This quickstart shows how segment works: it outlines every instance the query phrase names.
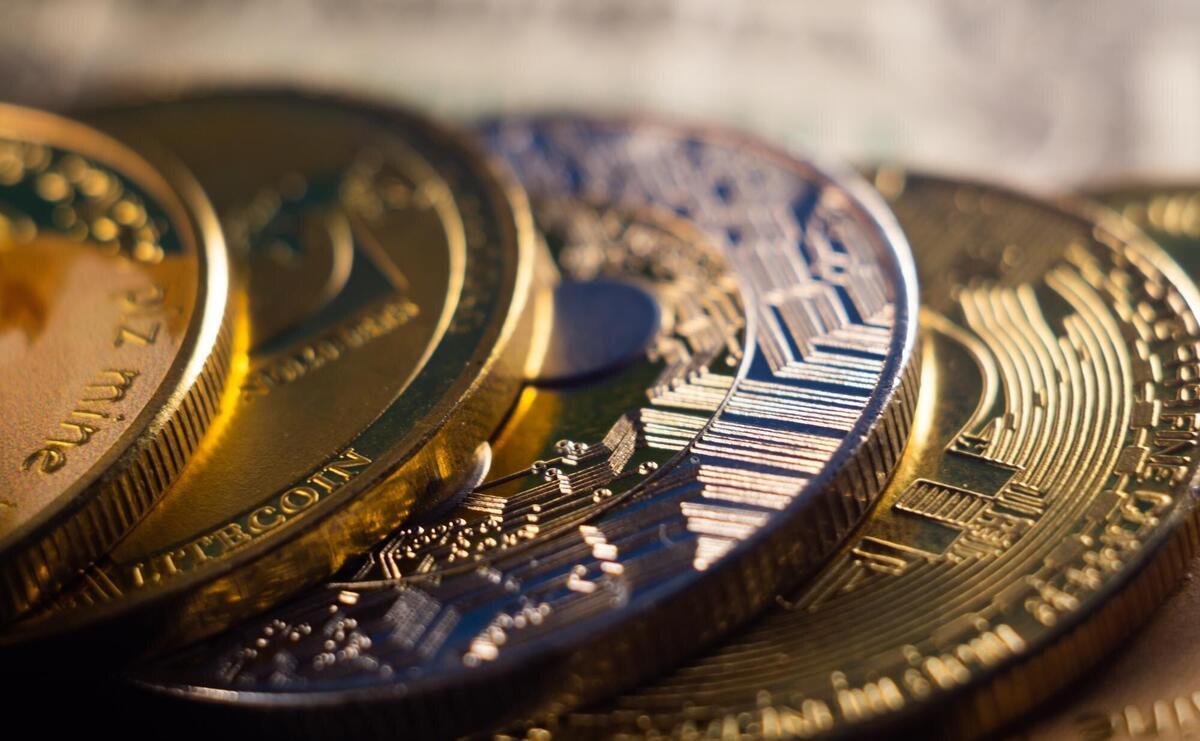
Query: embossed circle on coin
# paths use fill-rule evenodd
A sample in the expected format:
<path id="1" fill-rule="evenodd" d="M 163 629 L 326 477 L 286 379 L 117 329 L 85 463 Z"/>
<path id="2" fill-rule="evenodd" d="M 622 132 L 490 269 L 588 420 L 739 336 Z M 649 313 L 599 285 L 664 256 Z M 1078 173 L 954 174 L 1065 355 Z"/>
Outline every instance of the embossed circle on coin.
<path id="1" fill-rule="evenodd" d="M 288 606 L 135 673 L 138 681 L 177 696 L 224 704 L 234 711 L 287 707 L 298 732 L 337 735 L 349 712 L 417 734 L 445 735 L 523 711 L 555 712 L 658 670 L 754 613 L 785 582 L 818 565 L 866 510 L 902 451 L 912 409 L 914 287 L 906 245 L 884 209 L 855 186 L 743 136 L 661 125 L 553 119 L 507 121 L 487 129 L 487 142 L 511 160 L 534 197 L 536 217 L 565 277 L 553 336 L 550 360 L 496 440 L 494 473 L 453 508 L 395 533 L 361 564 Z M 607 330 L 588 311 L 604 312 L 620 326 Z M 649 335 L 637 358 L 625 359 Z M 576 321 L 587 334 L 569 336 Z"/>
<path id="2" fill-rule="evenodd" d="M 1200 730 L 1200 647 L 1195 640 L 1196 620 L 1200 612 L 1200 584 L 1194 576 L 1197 565 L 1194 541 L 1186 568 L 1193 573 L 1150 619 L 1144 630 L 1123 641 L 1119 653 L 1063 700 L 1046 708 L 1037 720 L 1020 729 L 1023 739 L 1186 738 Z M 1193 280 L 1200 279 L 1200 184 L 1135 182 L 1084 191 L 1088 197 L 1111 207 L 1140 227 L 1175 259 Z M 1136 610 L 1135 603 L 1124 609 Z"/>
<path id="3" fill-rule="evenodd" d="M 1046 203 L 996 187 L 883 171 L 876 178 L 912 243 L 922 291 L 923 360 L 921 386 L 912 436 L 897 473 L 864 525 L 807 587 L 789 595 L 740 635 L 664 679 L 594 710 L 560 719 L 561 735 L 739 734 L 753 738 L 870 734 L 906 721 L 920 724 L 916 736 L 960 738 L 983 733 L 1050 695 L 1110 648 L 1178 577 L 1189 542 L 1200 417 L 1200 336 L 1195 289 L 1161 250 L 1128 225 L 1080 205 Z"/>
<path id="4" fill-rule="evenodd" d="M 174 101 L 97 113 L 91 119 L 131 141 L 153 141 L 172 150 L 191 166 L 217 206 L 233 252 L 249 265 L 248 355 L 242 354 L 229 406 L 198 462 L 136 529 L 55 603 L 29 631 L 66 629 L 121 618 L 130 626 L 154 623 L 153 643 L 163 644 L 215 631 L 332 572 L 346 556 L 373 545 L 407 516 L 461 486 L 475 466 L 475 452 L 512 406 L 523 380 L 534 314 L 523 310 L 532 279 L 532 226 L 522 193 L 499 181 L 476 149 L 432 123 L 411 115 L 284 93 L 249 93 Z"/>
<path id="5" fill-rule="evenodd" d="M 16 616 L 102 554 L 134 526 L 184 468 L 217 410 L 229 363 L 229 271 L 223 238 L 208 203 L 189 177 L 170 162 L 157 167 L 102 133 L 49 114 L 0 104 L 0 416 L 6 427 L 0 438 L 0 623 Z"/>

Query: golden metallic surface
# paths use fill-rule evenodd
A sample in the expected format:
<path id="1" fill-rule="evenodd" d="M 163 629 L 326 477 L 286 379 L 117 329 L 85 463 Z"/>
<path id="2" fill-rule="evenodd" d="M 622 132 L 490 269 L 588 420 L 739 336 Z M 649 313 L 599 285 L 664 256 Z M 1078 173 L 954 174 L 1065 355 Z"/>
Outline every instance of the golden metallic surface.
<path id="1" fill-rule="evenodd" d="M 869 519 L 838 557 L 800 592 L 780 598 L 779 605 L 735 639 L 662 680 L 604 706 L 560 719 L 561 736 L 628 734 L 726 738 L 808 737 L 904 730 L 919 737 L 959 737 L 983 734 L 1042 700 L 1093 664 L 1166 594 L 1195 539 L 1190 492 L 1200 433 L 1200 336 L 1195 289 L 1161 251 L 1125 223 L 1077 205 L 1044 203 L 999 188 L 881 171 L 876 179 L 912 242 L 922 288 L 924 349 L 922 385 L 912 437 L 898 471 Z"/>
<path id="2" fill-rule="evenodd" d="M 22 626 L 29 633 L 58 632 L 123 618 L 129 630 L 154 625 L 138 644 L 164 645 L 214 632 L 328 574 L 415 512 L 459 488 L 475 469 L 474 453 L 515 401 L 525 368 L 535 316 L 524 310 L 532 279 L 532 230 L 523 196 L 495 177 L 480 155 L 457 137 L 416 116 L 284 93 L 245 93 L 168 102 L 97 113 L 90 120 L 128 140 L 165 146 L 188 164 L 211 195 L 236 255 L 248 266 L 249 319 L 226 412 L 194 465 L 147 518 L 39 617 Z"/>
<path id="3" fill-rule="evenodd" d="M 0 438 L 0 623 L 13 618 L 102 554 L 133 527 L 184 468 L 218 410 L 230 360 L 230 278 L 225 245 L 211 207 L 189 176 L 169 161 L 158 167 L 100 132 L 49 114 L 0 104 L 0 416 L 6 427 Z"/>
<path id="4" fill-rule="evenodd" d="M 1139 632 L 1123 639 L 1117 653 L 1092 677 L 1046 707 L 1037 719 L 1015 730 L 1013 737 L 1034 739 L 1187 738 L 1200 736 L 1200 647 L 1195 639 L 1197 619 L 1200 615 L 1200 582 L 1194 577 L 1198 562 L 1194 559 L 1187 564 L 1188 578 Z M 1090 191 L 1088 195 L 1120 212 L 1135 223 L 1164 248 L 1193 278 L 1200 277 L 1200 186 L 1189 184 L 1139 183 Z"/>

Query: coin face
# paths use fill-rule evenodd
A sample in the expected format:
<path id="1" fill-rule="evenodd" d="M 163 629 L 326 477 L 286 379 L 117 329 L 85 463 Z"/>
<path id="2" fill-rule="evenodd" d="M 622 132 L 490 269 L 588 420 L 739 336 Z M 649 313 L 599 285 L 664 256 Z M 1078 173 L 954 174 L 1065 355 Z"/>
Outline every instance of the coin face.
<path id="1" fill-rule="evenodd" d="M 905 245 L 885 211 L 842 180 L 741 136 L 648 123 L 538 119 L 503 121 L 484 130 L 487 142 L 511 161 L 534 197 L 536 219 L 562 273 L 546 363 L 494 444 L 493 473 L 456 505 L 396 532 L 359 564 L 297 601 L 215 639 L 138 669 L 134 679 L 168 694 L 253 710 L 289 708 L 288 718 L 335 735 L 351 712 L 413 732 L 443 736 L 484 725 L 506 714 L 571 707 L 662 667 L 750 615 L 787 579 L 805 573 L 832 549 L 882 487 L 904 444 L 912 409 L 913 288 Z"/>
<path id="2" fill-rule="evenodd" d="M 1091 664 L 1121 635 L 1133 613 L 1113 606 L 1152 604 L 1177 570 L 1193 499 L 1187 489 L 1194 473 L 1200 408 L 1195 380 L 1200 351 L 1194 289 L 1159 249 L 1120 222 L 1098 222 L 1095 213 L 1042 202 L 996 187 L 883 171 L 876 179 L 912 242 L 922 293 L 923 354 L 921 386 L 912 436 L 898 471 L 869 518 L 832 562 L 733 640 L 660 681 L 594 710 L 559 719 L 564 738 L 588 733 L 743 734 L 748 737 L 816 736 L 920 728 L 919 734 L 958 738 L 980 734 L 1045 698 Z"/>
<path id="3" fill-rule="evenodd" d="M 189 164 L 213 199 L 235 255 L 248 267 L 248 321 L 230 405 L 194 466 L 144 521 L 54 604 L 30 631 L 68 628 L 112 619 L 165 621 L 154 630 L 164 643 L 210 632 L 331 572 L 347 554 L 364 550 L 416 509 L 431 506 L 472 472 L 477 446 L 493 431 L 519 391 L 529 344 L 531 314 L 523 310 L 531 278 L 529 214 L 519 193 L 511 195 L 475 152 L 430 122 L 406 115 L 290 94 L 247 94 L 167 102 L 97 113 L 92 120 L 132 142 L 163 145 Z"/>
<path id="4" fill-rule="evenodd" d="M 191 181 L 174 167 L 169 175 L 102 133 L 48 114 L 0 104 L 0 390 L 0 416 L 7 428 L 0 440 L 0 622 L 11 619 L 104 552 L 140 519 L 184 468 L 218 410 L 229 362 L 229 270 L 223 240 L 209 205 Z"/>
<path id="5" fill-rule="evenodd" d="M 1182 587 L 1159 608 L 1141 631 L 1118 643 L 1119 652 L 1077 690 L 1046 706 L 1041 717 L 1018 729 L 1021 739 L 1186 738 L 1200 729 L 1200 672 L 1197 668 L 1200 657 L 1194 638 L 1196 616 L 1200 613 L 1200 583 L 1194 578 L 1195 556 L 1186 566 L 1190 573 Z M 1195 184 L 1139 183 L 1087 191 L 1088 197 L 1110 206 L 1134 222 L 1167 251 L 1193 279 L 1200 276 L 1200 189 Z"/>

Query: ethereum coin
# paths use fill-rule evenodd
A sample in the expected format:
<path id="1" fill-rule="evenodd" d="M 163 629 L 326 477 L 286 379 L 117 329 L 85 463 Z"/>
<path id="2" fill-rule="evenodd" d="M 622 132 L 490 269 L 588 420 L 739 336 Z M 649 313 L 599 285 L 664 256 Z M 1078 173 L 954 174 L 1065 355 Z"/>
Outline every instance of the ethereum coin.
<path id="1" fill-rule="evenodd" d="M 49 114 L 0 104 L 0 415 L 6 430 L 0 437 L 0 622 L 13 618 L 102 554 L 135 525 L 185 467 L 217 411 L 230 360 L 229 275 L 225 245 L 211 208 L 193 182 L 173 164 L 155 166 L 100 132 Z"/>
<path id="2" fill-rule="evenodd" d="M 913 400 L 914 289 L 906 244 L 883 206 L 857 181 L 839 178 L 740 135 L 646 123 L 567 119 L 502 121 L 486 129 L 486 141 L 511 161 L 535 198 L 535 216 L 565 278 L 555 295 L 554 327 L 543 369 L 494 443 L 493 472 L 453 507 L 396 532 L 359 564 L 320 589 L 222 636 L 134 671 L 137 681 L 166 694 L 245 712 L 287 708 L 296 733 L 339 735 L 350 721 L 399 732 L 445 736 L 521 712 L 557 712 L 660 669 L 759 610 L 781 583 L 802 576 L 831 552 L 879 493 L 901 453 L 910 423 Z"/>

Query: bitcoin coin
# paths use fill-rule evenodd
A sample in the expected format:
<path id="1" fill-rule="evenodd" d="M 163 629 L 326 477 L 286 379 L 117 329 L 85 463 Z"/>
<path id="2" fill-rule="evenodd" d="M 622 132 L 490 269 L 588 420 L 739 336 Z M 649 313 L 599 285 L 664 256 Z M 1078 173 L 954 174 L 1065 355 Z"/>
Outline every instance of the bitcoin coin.
<path id="1" fill-rule="evenodd" d="M 229 363 L 229 268 L 223 239 L 208 202 L 187 175 L 170 162 L 152 164 L 100 132 L 49 114 L 0 104 L 0 417 L 7 427 L 0 439 L 0 623 L 12 619 L 104 552 L 134 526 L 184 468 L 217 411 Z"/>
<path id="2" fill-rule="evenodd" d="M 363 552 L 411 514 L 456 490 L 476 466 L 476 449 L 494 430 L 521 390 L 536 314 L 525 309 L 533 277 L 531 217 L 519 189 L 498 179 L 472 144 L 417 116 L 289 93 L 251 92 L 147 104 L 93 114 L 90 120 L 130 141 L 166 146 L 190 166 L 215 203 L 234 254 L 248 265 L 249 320 L 228 407 L 194 465 L 138 527 L 38 617 L 27 622 L 10 640 L 117 622 L 141 651 L 213 632 L 333 572 L 348 554 Z"/>
<path id="3" fill-rule="evenodd" d="M 1195 578 L 1196 560 L 1186 564 L 1190 574 L 1180 591 L 1170 597 L 1139 634 L 1121 640 L 1120 653 L 1075 692 L 1047 705 L 1042 717 L 1019 730 L 1016 736 L 1035 739 L 1186 738 L 1200 732 L 1200 657 L 1194 637 L 1196 615 L 1200 615 L 1200 585 Z M 1088 191 L 1087 195 L 1117 210 L 1140 227 L 1180 264 L 1189 276 L 1200 277 L 1200 189 L 1194 184 L 1140 183 Z M 1195 543 L 1190 551 L 1194 560 Z"/>
<path id="4" fill-rule="evenodd" d="M 921 737 L 962 738 L 992 729 L 1054 692 L 1100 657 L 1128 629 L 1131 604 L 1148 611 L 1180 568 L 1179 551 L 1188 542 L 1200 411 L 1196 382 L 1200 351 L 1195 289 L 1161 251 L 1121 221 L 1103 221 L 1083 206 L 1043 202 L 1001 188 L 884 170 L 875 177 L 912 244 L 922 295 L 922 375 L 913 430 L 903 461 L 875 509 L 831 563 L 734 639 L 662 680 L 592 710 L 567 716 L 556 724 L 565 737 L 618 733 L 770 738 L 906 732 Z"/>
<path id="5" fill-rule="evenodd" d="M 511 161 L 535 199 L 535 215 L 566 279 L 558 291 L 548 363 L 494 443 L 494 473 L 447 511 L 397 531 L 357 566 L 301 599 L 214 639 L 135 670 L 136 681 L 171 697 L 202 701 L 208 718 L 287 708 L 264 717 L 293 723 L 295 733 L 340 735 L 349 727 L 438 737 L 476 728 L 517 712 L 558 712 L 660 669 L 756 612 L 783 580 L 804 574 L 831 552 L 881 489 L 905 442 L 913 403 L 914 290 L 907 248 L 886 210 L 853 180 L 843 181 L 742 136 L 660 124 L 566 119 L 504 121 L 486 129 L 486 141 Z M 621 348 L 597 354 L 595 345 Z"/>

